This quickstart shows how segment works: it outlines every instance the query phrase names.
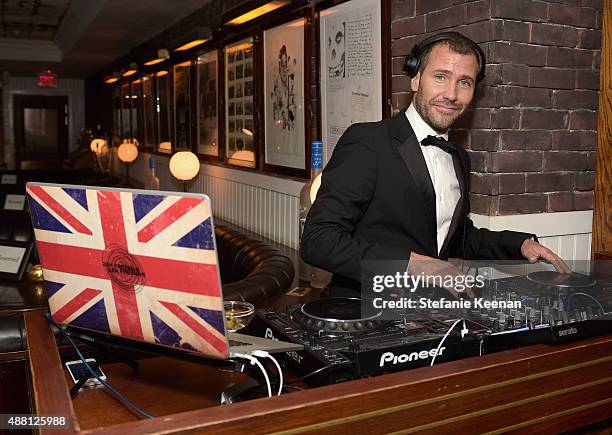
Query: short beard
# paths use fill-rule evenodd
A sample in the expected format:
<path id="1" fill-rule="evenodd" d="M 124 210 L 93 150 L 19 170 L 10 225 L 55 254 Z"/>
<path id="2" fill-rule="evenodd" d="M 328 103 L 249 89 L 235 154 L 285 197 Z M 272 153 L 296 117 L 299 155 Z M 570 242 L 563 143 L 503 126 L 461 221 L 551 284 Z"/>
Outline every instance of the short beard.
<path id="1" fill-rule="evenodd" d="M 447 132 L 455 121 L 461 117 L 462 113 L 456 118 L 452 120 L 447 124 L 441 124 L 435 120 L 431 115 L 430 117 L 431 106 L 432 100 L 429 101 L 429 107 L 423 100 L 423 96 L 419 88 L 416 92 L 413 100 L 415 108 L 417 112 L 426 123 L 435 131 L 440 134 L 443 134 Z M 463 108 L 459 106 L 460 111 Z"/>

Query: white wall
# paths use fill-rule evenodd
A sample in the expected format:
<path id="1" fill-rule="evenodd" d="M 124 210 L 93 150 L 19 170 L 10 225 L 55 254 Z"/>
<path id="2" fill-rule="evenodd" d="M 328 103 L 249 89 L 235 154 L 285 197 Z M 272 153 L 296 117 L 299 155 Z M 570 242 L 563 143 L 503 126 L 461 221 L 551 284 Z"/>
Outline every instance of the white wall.
<path id="1" fill-rule="evenodd" d="M 295 249 L 299 247 L 298 219 L 299 215 L 299 193 L 303 183 L 297 181 L 236 169 L 202 163 L 200 174 L 194 183 L 189 186 L 189 190 L 205 193 L 211 197 L 215 216 L 240 226 Z M 589 260 L 591 253 L 592 211 L 567 212 L 506 216 L 493 216 L 471 215 L 476 226 L 497 230 L 512 230 L 535 233 L 543 244 L 556 252 L 563 258 L 569 260 Z M 175 181 L 168 171 L 168 157 L 155 155 L 157 173 L 163 190 L 181 190 L 182 186 Z M 143 182 L 147 169 L 148 154 L 143 153 L 131 169 L 129 175 Z"/>
<path id="2" fill-rule="evenodd" d="M 69 109 L 69 141 L 68 148 L 69 152 L 76 148 L 81 129 L 85 126 L 85 87 L 84 80 L 68 79 L 57 79 L 58 87 L 54 89 L 44 88 L 39 88 L 37 84 L 39 80 L 35 77 L 15 77 L 5 73 L 4 75 L 2 92 L 4 127 L 4 161 L 9 169 L 15 169 L 15 141 L 13 131 L 14 122 L 13 111 L 13 95 L 19 94 L 32 95 L 67 96 Z"/>

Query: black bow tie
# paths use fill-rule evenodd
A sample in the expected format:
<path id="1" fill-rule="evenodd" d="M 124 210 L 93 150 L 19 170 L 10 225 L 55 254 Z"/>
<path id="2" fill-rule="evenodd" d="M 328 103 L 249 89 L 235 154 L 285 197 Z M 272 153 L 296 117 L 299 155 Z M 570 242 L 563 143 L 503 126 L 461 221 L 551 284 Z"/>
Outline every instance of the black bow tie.
<path id="1" fill-rule="evenodd" d="M 446 152 L 450 154 L 457 152 L 457 145 L 450 141 L 443 139 L 445 138 L 428 135 L 421 143 L 421 145 L 426 146 L 430 146 L 430 145 L 438 147 Z"/>

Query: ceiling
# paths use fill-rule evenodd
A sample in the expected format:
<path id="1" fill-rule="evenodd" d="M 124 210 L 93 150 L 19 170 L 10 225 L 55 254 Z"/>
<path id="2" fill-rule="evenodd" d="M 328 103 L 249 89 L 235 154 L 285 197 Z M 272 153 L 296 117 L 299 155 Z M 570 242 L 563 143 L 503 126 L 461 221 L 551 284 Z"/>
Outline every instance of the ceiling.
<path id="1" fill-rule="evenodd" d="M 6 71 L 15 76 L 32 76 L 43 70 L 50 68 L 57 73 L 59 78 L 86 78 L 178 21 L 210 2 L 212 0 L 0 0 L 0 71 Z"/>

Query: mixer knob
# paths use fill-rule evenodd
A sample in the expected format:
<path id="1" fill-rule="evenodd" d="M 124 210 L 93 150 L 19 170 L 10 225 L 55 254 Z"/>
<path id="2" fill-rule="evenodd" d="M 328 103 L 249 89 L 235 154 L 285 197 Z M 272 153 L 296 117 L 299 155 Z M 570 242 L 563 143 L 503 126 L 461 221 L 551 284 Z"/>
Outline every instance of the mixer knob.
<path id="1" fill-rule="evenodd" d="M 315 325 L 318 330 L 322 330 L 324 328 L 325 324 L 326 323 L 322 320 L 320 320 L 316 322 L 316 325 Z"/>
<path id="2" fill-rule="evenodd" d="M 354 325 L 355 329 L 359 330 L 363 329 L 363 325 L 364 326 L 362 322 L 356 322 Z"/>
<path id="3" fill-rule="evenodd" d="M 328 328 L 331 330 L 335 330 L 337 328 L 337 324 L 335 322 L 331 322 L 328 324 Z"/>
<path id="4" fill-rule="evenodd" d="M 344 331 L 348 331 L 350 327 L 349 328 L 349 324 L 345 322 L 346 323 L 342 323 L 341 329 Z"/>

